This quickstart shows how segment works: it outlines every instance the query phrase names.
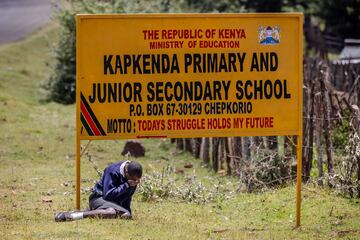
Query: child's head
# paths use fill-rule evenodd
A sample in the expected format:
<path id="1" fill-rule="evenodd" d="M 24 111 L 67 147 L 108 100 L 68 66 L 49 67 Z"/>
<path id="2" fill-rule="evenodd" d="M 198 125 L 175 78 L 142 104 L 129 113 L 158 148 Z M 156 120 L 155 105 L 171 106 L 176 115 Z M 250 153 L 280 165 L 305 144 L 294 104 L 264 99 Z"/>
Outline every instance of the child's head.
<path id="1" fill-rule="evenodd" d="M 126 174 L 128 179 L 136 181 L 139 180 L 142 176 L 142 167 L 140 163 L 133 161 L 127 164 Z"/>

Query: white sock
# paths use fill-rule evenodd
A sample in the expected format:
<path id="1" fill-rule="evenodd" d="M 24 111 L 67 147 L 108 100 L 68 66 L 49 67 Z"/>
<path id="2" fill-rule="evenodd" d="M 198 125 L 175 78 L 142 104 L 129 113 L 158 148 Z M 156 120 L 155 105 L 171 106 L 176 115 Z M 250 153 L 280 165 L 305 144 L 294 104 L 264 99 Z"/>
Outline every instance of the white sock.
<path id="1" fill-rule="evenodd" d="M 71 213 L 70 215 L 73 220 L 83 219 L 83 212 L 74 212 L 76 213 Z"/>

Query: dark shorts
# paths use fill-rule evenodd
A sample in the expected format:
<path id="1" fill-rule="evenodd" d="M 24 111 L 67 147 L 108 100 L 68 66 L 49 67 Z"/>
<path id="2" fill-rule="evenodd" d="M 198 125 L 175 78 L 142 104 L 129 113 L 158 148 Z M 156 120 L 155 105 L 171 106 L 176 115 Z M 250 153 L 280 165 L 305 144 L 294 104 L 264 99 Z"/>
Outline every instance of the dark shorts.
<path id="1" fill-rule="evenodd" d="M 89 197 L 89 206 L 90 210 L 103 209 L 111 208 L 115 209 L 118 214 L 128 213 L 130 212 L 121 206 L 115 203 L 110 201 L 104 200 L 102 196 L 97 194 L 93 192 Z"/>

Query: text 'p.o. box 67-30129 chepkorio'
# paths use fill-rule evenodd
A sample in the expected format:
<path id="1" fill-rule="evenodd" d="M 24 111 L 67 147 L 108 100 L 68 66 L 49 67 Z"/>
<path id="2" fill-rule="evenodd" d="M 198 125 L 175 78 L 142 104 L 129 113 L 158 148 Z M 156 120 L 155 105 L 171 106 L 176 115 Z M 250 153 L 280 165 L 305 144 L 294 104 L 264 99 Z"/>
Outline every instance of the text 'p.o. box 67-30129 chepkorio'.
<path id="1" fill-rule="evenodd" d="M 169 138 L 296 135 L 300 136 L 298 143 L 301 147 L 302 124 L 302 13 L 283 13 L 281 14 L 134 14 L 112 15 L 77 15 L 77 90 L 77 148 L 78 162 L 77 174 L 80 181 L 80 140 L 97 140 L 139 138 Z M 301 164 L 298 164 L 298 195 L 297 226 L 300 222 L 300 190 Z M 79 207 L 79 191 L 80 183 L 77 184 L 77 207 Z M 301 148 L 298 152 L 298 160 L 301 153 Z"/>

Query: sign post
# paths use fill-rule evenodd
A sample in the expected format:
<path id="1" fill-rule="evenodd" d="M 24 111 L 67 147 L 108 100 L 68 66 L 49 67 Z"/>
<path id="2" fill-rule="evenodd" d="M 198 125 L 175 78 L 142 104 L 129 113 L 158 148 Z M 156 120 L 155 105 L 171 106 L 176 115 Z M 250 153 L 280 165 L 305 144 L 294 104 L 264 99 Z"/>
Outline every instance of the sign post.
<path id="1" fill-rule="evenodd" d="M 299 13 L 282 13 L 280 14 L 135 14 L 113 15 L 77 15 L 77 107 L 76 120 L 77 126 L 76 183 L 76 206 L 80 209 L 80 140 L 97 140 L 143 138 L 228 137 L 245 136 L 275 136 L 298 135 L 298 153 L 296 207 L 296 226 L 300 225 L 302 125 L 302 28 L 303 16 Z"/>
<path id="2" fill-rule="evenodd" d="M 301 199 L 302 179 L 302 134 L 299 134 L 298 136 L 297 151 L 297 179 L 296 198 L 296 227 L 299 227 L 301 222 Z"/>

